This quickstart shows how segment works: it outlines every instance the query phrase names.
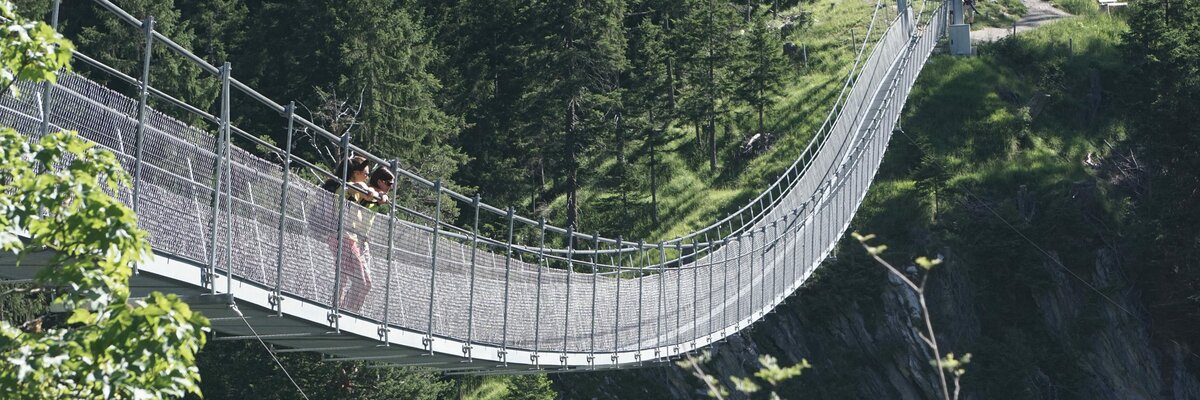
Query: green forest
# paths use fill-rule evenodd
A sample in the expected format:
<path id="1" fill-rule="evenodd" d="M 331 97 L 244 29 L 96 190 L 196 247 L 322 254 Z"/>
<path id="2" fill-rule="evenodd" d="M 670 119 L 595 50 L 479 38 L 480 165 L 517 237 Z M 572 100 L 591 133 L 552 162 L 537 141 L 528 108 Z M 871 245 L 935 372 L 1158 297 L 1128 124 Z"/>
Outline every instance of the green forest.
<path id="1" fill-rule="evenodd" d="M 400 158 L 402 167 L 465 192 L 478 192 L 487 203 L 513 206 L 521 214 L 543 216 L 560 226 L 574 226 L 580 231 L 648 238 L 665 236 L 708 221 L 726 204 L 733 204 L 790 162 L 789 157 L 755 157 L 770 146 L 741 149 L 757 133 L 776 140 L 787 135 L 785 154 L 795 152 L 826 110 L 803 99 L 828 97 L 849 66 L 852 29 L 864 30 L 871 8 L 869 3 L 839 4 L 821 13 L 831 19 L 814 28 L 815 15 L 793 1 L 735 4 L 717 1 L 573 2 L 402 2 L 391 1 L 293 2 L 224 0 L 216 1 L 116 1 L 133 15 L 155 15 L 157 30 L 214 64 L 231 61 L 233 76 L 274 100 L 297 102 L 300 113 L 337 134 L 351 132 L 352 141 L 377 154 Z M 128 73 L 137 68 L 137 34 L 92 4 L 64 5 L 61 30 L 86 54 Z M 160 46 L 150 78 L 156 87 L 187 102 L 215 109 L 219 82 Z M 234 98 L 234 124 L 278 145 L 285 140 L 277 114 L 244 98 Z M 309 160 L 331 165 L 337 145 L 310 138 L 297 138 L 296 148 Z M 793 88 L 806 93 L 802 98 L 780 96 Z M 33 2 L 24 8 L 46 10 L 45 2 Z M 678 199 L 697 196 L 691 203 L 680 204 Z"/>
<path id="2" fill-rule="evenodd" d="M 296 101 L 299 114 L 373 152 L 400 160 L 401 167 L 487 201 L 587 233 L 665 240 L 707 225 L 756 195 L 795 159 L 824 119 L 843 82 L 875 8 L 874 2 L 786 0 L 733 2 L 708 0 L 479 1 L 129 0 L 113 2 L 138 17 L 153 16 L 157 30 L 212 63 L 231 62 L 233 76 L 278 102 Z M 1087 374 L 1076 366 L 1088 351 L 1084 338 L 1104 324 L 1105 299 L 1090 294 L 1067 338 L 1056 337 L 1028 310 L 1040 307 L 1032 294 L 1053 282 L 1039 266 L 1051 259 L 1073 274 L 1089 275 L 1102 250 L 1117 254 L 1128 284 L 1096 293 L 1132 292 L 1154 348 L 1200 349 L 1200 187 L 1200 129 L 1191 121 L 1200 107 L 1200 0 L 1146 0 L 1115 13 L 1102 13 L 1092 2 L 1055 4 L 1077 15 L 1044 28 L 981 46 L 976 57 L 934 56 L 919 77 L 877 180 L 850 229 L 878 234 L 899 258 L 950 251 L 971 276 L 970 295 L 982 333 L 950 339 L 975 354 L 963 391 L 979 398 L 1039 398 L 1026 388 L 1036 373 L 1063 387 L 1062 398 L 1081 398 Z M 315 354 L 286 354 L 282 363 L 310 398 L 658 398 L 702 396 L 701 382 L 667 364 L 641 370 L 555 376 L 451 377 L 412 368 L 376 368 L 365 362 L 328 363 Z M 850 303 L 870 309 L 888 292 L 886 274 L 847 239 L 832 258 L 779 314 L 805 314 L 804 324 L 830 324 Z M 258 343 L 210 341 L 198 355 L 204 398 L 296 399 L 292 384 Z M 88 1 L 64 3 L 59 30 L 83 53 L 131 75 L 139 69 L 141 34 Z M 815 366 L 784 386 L 784 397 L 855 398 L 868 355 L 830 348 L 802 356 Z M 218 109 L 219 80 L 159 45 L 149 79 L 155 88 L 212 112 Z M 283 118 L 250 98 L 233 98 L 234 124 L 277 146 L 286 140 Z M 771 331 L 791 329 L 782 316 L 772 316 L 738 340 L 779 356 L 783 364 L 800 362 Z M 327 168 L 339 157 L 336 144 L 303 134 L 290 143 L 302 157 Z M 743 364 L 734 345 L 724 347 L 708 365 L 717 373 L 742 374 Z M 50 1 L 15 0 L 19 14 L 48 21 Z M 934 316 L 957 328 L 953 297 L 934 295 Z M 28 299 L 4 298 L 5 318 L 25 318 Z M 433 209 L 434 200 L 414 190 L 413 207 Z M 75 62 L 75 71 L 99 80 L 110 79 Z M 1012 20 L 991 14 L 981 24 L 1004 26 Z M 1195 378 L 1200 356 L 1183 359 Z M 897 14 L 893 2 L 879 10 L 889 20 Z M 175 109 L 179 117 L 203 127 L 204 122 Z M 113 80 L 111 87 L 134 94 L 136 89 Z M 883 320 L 876 309 L 864 311 L 869 321 Z M 1161 396 L 1187 399 L 1184 388 Z M 916 352 L 890 343 L 889 352 Z M 168 113 L 170 104 L 150 102 Z"/>

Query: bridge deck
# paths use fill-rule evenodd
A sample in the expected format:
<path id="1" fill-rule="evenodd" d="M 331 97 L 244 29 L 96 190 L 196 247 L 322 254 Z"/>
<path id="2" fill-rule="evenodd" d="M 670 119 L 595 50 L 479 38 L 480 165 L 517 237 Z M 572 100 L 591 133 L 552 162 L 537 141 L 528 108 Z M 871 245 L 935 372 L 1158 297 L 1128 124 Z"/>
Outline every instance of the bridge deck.
<path id="1" fill-rule="evenodd" d="M 116 196 L 137 208 L 141 226 L 149 232 L 157 257 L 143 265 L 131 282 L 135 296 L 155 290 L 180 294 L 212 320 L 217 340 L 264 340 L 288 351 L 315 351 L 332 360 L 370 360 L 386 365 L 417 365 L 455 373 L 588 370 L 632 366 L 664 360 L 710 345 L 758 321 L 803 284 L 842 236 L 876 173 L 908 91 L 940 35 L 945 18 L 939 9 L 926 27 L 914 35 L 911 13 L 898 18 L 888 27 L 839 101 L 837 118 L 802 157 L 804 164 L 785 173 L 786 185 L 767 190 L 746 224 L 719 235 L 675 244 L 678 258 L 655 264 L 652 259 L 667 259 L 664 243 L 630 252 L 617 246 L 596 246 L 586 255 L 476 236 L 404 218 L 375 217 L 370 223 L 353 228 L 373 255 L 367 265 L 377 284 L 364 290 L 367 301 L 359 310 L 338 305 L 333 293 L 349 285 L 336 263 L 338 218 L 365 212 L 353 204 L 339 210 L 336 197 L 302 180 L 286 184 L 288 170 L 235 147 L 223 138 L 149 108 L 144 140 L 136 140 L 138 102 L 82 77 L 66 74 L 51 88 L 49 122 L 53 129 L 71 129 L 115 153 L 128 170 L 141 169 L 137 200 L 127 189 Z M 0 97 L 0 123 L 37 138 L 43 118 L 36 97 Z M 26 268 L 14 268 L 11 256 L 0 256 L 0 277 L 26 280 L 49 259 L 44 252 L 25 259 Z M 37 93 L 42 89 L 24 83 L 23 93 Z M 144 153 L 133 144 L 144 143 Z"/>

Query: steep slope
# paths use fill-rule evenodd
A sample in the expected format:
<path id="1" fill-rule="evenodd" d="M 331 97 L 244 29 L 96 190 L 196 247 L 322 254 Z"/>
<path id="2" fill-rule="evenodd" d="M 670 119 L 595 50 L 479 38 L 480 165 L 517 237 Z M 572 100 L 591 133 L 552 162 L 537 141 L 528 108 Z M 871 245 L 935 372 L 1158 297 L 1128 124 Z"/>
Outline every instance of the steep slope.
<path id="1" fill-rule="evenodd" d="M 902 122 L 904 133 L 895 136 L 880 176 L 851 229 L 875 233 L 892 248 L 885 257 L 903 266 L 916 255 L 943 255 L 948 262 L 930 276 L 932 317 L 945 351 L 975 354 L 962 383 L 964 398 L 1197 398 L 1200 394 L 1200 357 L 1170 335 L 1153 331 L 1143 293 L 1150 289 L 1139 280 L 1141 243 L 1133 237 L 1143 171 L 1128 165 L 1139 150 L 1126 140 L 1128 112 L 1122 101 L 1129 73 L 1116 48 L 1125 23 L 1106 17 L 1081 17 L 1049 26 L 982 48 L 977 58 L 935 57 L 919 79 Z M 714 359 L 705 367 L 731 388 L 728 376 L 747 376 L 757 369 L 758 354 L 775 354 L 785 366 L 805 358 L 815 366 L 779 390 L 787 398 L 936 398 L 936 379 L 912 327 L 920 322 L 916 301 L 855 245 L 844 241 L 836 256 L 790 302 L 746 334 L 716 348 Z M 701 384 L 685 371 L 665 364 L 633 371 L 555 376 L 556 386 L 567 398 L 702 398 Z M 1068 32 L 1075 39 L 1071 50 L 1065 42 Z"/>

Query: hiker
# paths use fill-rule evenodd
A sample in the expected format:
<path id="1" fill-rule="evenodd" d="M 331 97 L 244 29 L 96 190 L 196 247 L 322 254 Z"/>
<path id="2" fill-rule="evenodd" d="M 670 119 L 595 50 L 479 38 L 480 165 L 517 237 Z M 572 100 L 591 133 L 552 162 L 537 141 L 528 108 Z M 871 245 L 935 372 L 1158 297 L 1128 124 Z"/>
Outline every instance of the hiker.
<path id="1" fill-rule="evenodd" d="M 375 192 L 375 198 L 370 201 L 365 203 L 364 206 L 383 205 L 390 202 L 388 195 L 391 191 L 395 182 L 395 176 L 386 168 L 381 166 L 377 168 L 369 175 L 368 182 L 368 187 Z"/>
<path id="2" fill-rule="evenodd" d="M 966 23 L 971 24 L 974 22 L 974 15 L 978 12 L 975 5 L 976 0 L 964 0 L 964 14 L 966 17 Z"/>
<path id="3" fill-rule="evenodd" d="M 343 280 L 338 294 L 339 304 L 342 308 L 355 312 L 360 311 L 372 286 L 366 249 L 367 239 L 373 214 L 354 206 L 345 209 L 344 232 L 341 238 L 329 237 L 327 243 L 336 256 L 340 242 L 341 248 L 341 259 L 338 263 Z M 378 193 L 366 184 L 370 162 L 362 156 L 355 156 L 344 162 L 339 164 L 334 173 L 339 176 L 345 169 L 346 177 L 346 199 L 361 204 L 365 201 L 371 201 L 378 198 Z M 320 187 L 332 193 L 341 193 L 342 185 L 340 179 L 331 178 Z"/>
<path id="4" fill-rule="evenodd" d="M 375 202 L 379 195 L 379 193 L 366 184 L 369 176 L 370 164 L 368 160 L 360 155 L 349 158 L 348 167 L 346 171 L 346 184 L 350 192 L 347 196 L 348 199 L 360 204 Z M 320 186 L 324 189 L 332 193 L 338 193 L 341 188 L 340 180 L 336 178 L 329 178 Z M 340 176 L 345 166 L 340 162 L 334 171 L 335 176 Z"/>

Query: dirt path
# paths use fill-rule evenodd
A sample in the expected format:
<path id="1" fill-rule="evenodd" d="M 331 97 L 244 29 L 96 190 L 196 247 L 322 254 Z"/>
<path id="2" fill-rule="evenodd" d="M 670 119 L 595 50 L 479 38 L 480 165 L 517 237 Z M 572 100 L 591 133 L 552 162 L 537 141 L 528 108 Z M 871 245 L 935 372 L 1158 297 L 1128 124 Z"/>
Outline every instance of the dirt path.
<path id="1" fill-rule="evenodd" d="M 1022 3 L 1027 7 L 1028 11 L 1016 24 L 1017 33 L 1033 29 L 1037 27 L 1072 15 L 1064 11 L 1053 7 L 1048 1 L 1040 0 L 1022 0 Z M 972 43 L 989 42 L 994 41 L 1012 34 L 1012 27 L 997 28 L 996 27 L 990 27 L 971 32 Z"/>

